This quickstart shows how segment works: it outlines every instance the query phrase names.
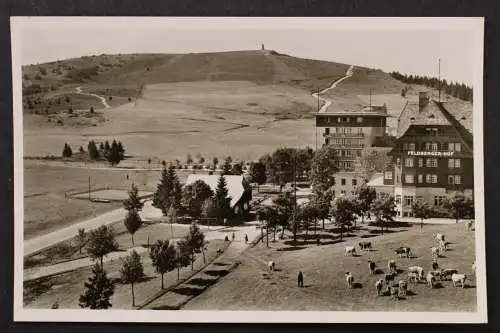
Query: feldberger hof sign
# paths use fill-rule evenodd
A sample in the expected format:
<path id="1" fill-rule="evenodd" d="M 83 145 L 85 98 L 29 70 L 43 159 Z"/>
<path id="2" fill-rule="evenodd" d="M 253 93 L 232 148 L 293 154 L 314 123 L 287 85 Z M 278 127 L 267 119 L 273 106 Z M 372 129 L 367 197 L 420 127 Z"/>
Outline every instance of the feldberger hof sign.
<path id="1" fill-rule="evenodd" d="M 453 156 L 454 152 L 452 151 L 447 152 L 431 151 L 432 152 L 426 151 L 408 151 L 408 155 L 413 156 L 425 156 L 444 157 L 449 157 Z"/>

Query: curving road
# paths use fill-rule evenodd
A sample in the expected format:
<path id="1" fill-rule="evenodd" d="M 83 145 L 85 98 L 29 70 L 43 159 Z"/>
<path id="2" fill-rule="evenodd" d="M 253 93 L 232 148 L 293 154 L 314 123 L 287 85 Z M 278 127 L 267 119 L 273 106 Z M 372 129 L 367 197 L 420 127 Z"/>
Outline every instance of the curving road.
<path id="1" fill-rule="evenodd" d="M 110 108 L 110 106 L 107 102 L 105 98 L 99 95 L 90 93 L 86 93 L 82 92 L 82 90 L 80 86 L 78 87 L 76 87 L 76 92 L 77 94 L 91 96 L 99 99 L 105 108 Z"/>
<path id="2" fill-rule="evenodd" d="M 320 96 L 321 95 L 333 89 L 339 84 L 346 79 L 352 76 L 354 67 L 355 66 L 351 65 L 346 72 L 345 76 L 333 82 L 330 87 L 324 89 L 318 93 L 313 93 L 312 96 L 317 99 L 319 99 L 325 103 L 318 112 L 325 112 L 327 109 L 332 103 L 331 101 L 325 98 Z"/>

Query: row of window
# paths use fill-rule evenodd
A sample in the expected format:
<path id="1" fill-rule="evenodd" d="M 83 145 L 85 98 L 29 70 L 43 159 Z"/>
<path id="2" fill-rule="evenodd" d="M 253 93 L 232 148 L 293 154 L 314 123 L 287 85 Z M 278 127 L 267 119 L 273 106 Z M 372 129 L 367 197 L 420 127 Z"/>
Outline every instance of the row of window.
<path id="1" fill-rule="evenodd" d="M 345 186 L 346 184 L 346 180 L 345 178 L 341 178 L 340 184 L 341 186 Z M 353 178 L 352 181 L 352 186 L 357 186 L 357 179 Z"/>
<path id="2" fill-rule="evenodd" d="M 448 184 L 452 185 L 456 184 L 457 185 L 461 184 L 461 175 L 448 175 Z M 435 174 L 425 174 L 425 183 L 432 184 L 436 184 L 437 182 L 438 176 Z M 415 175 L 413 174 L 406 174 L 405 173 L 404 178 L 405 183 L 411 184 L 415 183 Z M 422 183 L 424 183 L 424 175 L 422 174 L 418 174 L 417 177 L 417 182 L 421 184 Z"/>
<path id="3" fill-rule="evenodd" d="M 357 157 L 361 157 L 361 150 L 335 150 L 334 152 L 335 156 L 341 157 L 352 158 Z"/>
<path id="4" fill-rule="evenodd" d="M 417 197 L 411 196 L 403 196 L 403 200 L 404 206 L 412 206 L 415 201 L 422 201 L 423 197 L 421 196 L 415 196 Z M 435 206 L 439 206 L 443 204 L 443 203 L 446 198 L 446 196 L 434 196 L 434 204 Z M 397 204 L 401 204 L 401 195 L 397 195 L 395 199 L 395 203 Z"/>
<path id="5" fill-rule="evenodd" d="M 346 134 L 357 133 L 362 134 L 363 132 L 363 128 L 361 127 L 354 127 L 356 128 L 350 127 L 334 127 L 335 133 L 339 134 L 343 133 Z M 325 130 L 324 134 L 328 135 L 329 133 L 330 135 L 330 128 L 326 127 Z"/>
<path id="6" fill-rule="evenodd" d="M 353 138 L 333 138 L 331 141 L 332 144 L 340 145 L 344 145 L 348 146 L 350 145 L 359 146 L 363 146 L 363 139 Z"/>
<path id="7" fill-rule="evenodd" d="M 348 116 L 344 117 L 338 116 L 336 120 L 337 123 L 348 123 L 353 122 L 362 123 L 363 121 L 363 117 L 352 117 Z M 335 117 L 331 116 L 325 118 L 327 123 L 331 123 L 335 122 Z"/>
<path id="8" fill-rule="evenodd" d="M 460 168 L 461 166 L 461 160 L 459 159 L 448 159 L 448 167 L 451 168 Z M 436 158 L 427 158 L 425 161 L 425 166 L 428 167 L 436 167 L 438 166 L 438 162 Z M 414 158 L 405 158 L 404 161 L 404 166 L 410 168 L 414 167 Z M 424 165 L 424 159 L 419 157 L 418 162 L 418 167 L 423 167 Z M 400 160 L 398 157 L 397 162 L 398 167 L 400 164 Z"/>
<path id="9" fill-rule="evenodd" d="M 461 144 L 459 143 L 454 142 L 446 143 L 441 144 L 436 142 L 426 142 L 422 143 L 419 148 L 418 143 L 410 142 L 404 142 L 402 145 L 402 149 L 405 151 L 411 151 L 420 150 L 418 149 L 425 151 L 441 151 L 439 150 L 449 151 L 460 152 L 461 150 Z"/>

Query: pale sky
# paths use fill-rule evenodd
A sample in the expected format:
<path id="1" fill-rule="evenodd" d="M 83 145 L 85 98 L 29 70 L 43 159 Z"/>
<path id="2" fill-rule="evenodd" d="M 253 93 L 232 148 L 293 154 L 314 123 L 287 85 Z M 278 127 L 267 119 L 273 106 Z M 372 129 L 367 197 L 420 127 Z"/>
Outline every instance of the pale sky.
<path id="1" fill-rule="evenodd" d="M 483 65 L 477 61 L 476 47 L 482 48 L 482 20 L 475 18 L 341 18 L 288 19 L 262 18 L 97 18 L 74 17 L 70 18 L 37 17 L 33 18 L 16 18 L 14 24 L 20 27 L 17 37 L 22 40 L 21 53 L 21 64 L 31 64 L 95 54 L 136 53 L 188 53 L 259 49 L 262 42 L 266 48 L 298 57 L 326 60 L 382 69 L 386 71 L 398 70 L 403 73 L 438 76 L 438 58 L 441 58 L 441 76 L 448 80 L 463 82 L 472 86 L 475 71 Z"/>

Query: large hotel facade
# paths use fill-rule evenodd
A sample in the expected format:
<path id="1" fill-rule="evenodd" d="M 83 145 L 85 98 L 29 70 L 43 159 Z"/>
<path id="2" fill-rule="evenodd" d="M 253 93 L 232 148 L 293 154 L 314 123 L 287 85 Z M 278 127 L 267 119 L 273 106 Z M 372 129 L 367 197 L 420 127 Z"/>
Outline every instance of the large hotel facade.
<path id="1" fill-rule="evenodd" d="M 375 187 L 378 193 L 386 193 L 394 196 L 398 217 L 413 217 L 412 205 L 417 199 L 439 207 L 445 198 L 459 192 L 468 197 L 473 197 L 473 156 L 472 107 L 465 103 L 441 102 L 429 98 L 425 92 L 420 92 L 418 102 L 407 102 L 398 119 L 396 140 L 389 154 L 392 160 L 383 173 L 375 174 L 367 185 Z M 316 114 L 316 127 L 321 128 L 325 146 L 329 145 L 335 149 L 339 158 L 339 170 L 335 175 L 335 195 L 355 192 L 356 187 L 366 181 L 367 174 L 359 171 L 357 167 L 364 148 L 371 147 L 375 144 L 377 137 L 386 136 L 386 125 L 387 109 L 383 106 L 379 107 L 368 107 L 359 112 L 325 112 Z"/>
<path id="2" fill-rule="evenodd" d="M 364 152 L 365 148 L 372 147 L 375 143 L 377 139 L 386 135 L 386 129 L 387 107 L 385 106 L 369 106 L 357 111 L 331 111 L 321 112 L 316 114 L 316 128 L 319 129 L 320 140 L 322 140 L 324 145 L 328 145 L 334 148 L 338 158 L 337 165 L 338 171 L 335 175 L 335 180 L 334 193 L 337 195 L 353 193 L 357 187 L 366 181 L 366 173 L 359 166 L 360 158 Z"/>

